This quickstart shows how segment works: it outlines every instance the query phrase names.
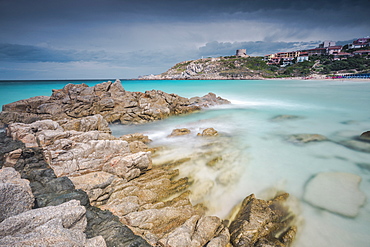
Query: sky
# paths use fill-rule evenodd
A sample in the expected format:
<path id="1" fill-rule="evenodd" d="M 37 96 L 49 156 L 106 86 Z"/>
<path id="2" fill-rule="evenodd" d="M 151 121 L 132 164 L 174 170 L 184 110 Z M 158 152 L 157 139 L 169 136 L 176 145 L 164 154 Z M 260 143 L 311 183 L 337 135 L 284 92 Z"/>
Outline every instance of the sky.
<path id="1" fill-rule="evenodd" d="M 247 49 L 247 55 L 260 56 L 281 51 L 290 51 L 317 47 L 319 43 L 325 40 L 341 41 L 345 43 L 357 38 L 370 36 L 370 0 L 311 0 L 307 1 L 297 0 L 140 0 L 0 0 L 0 80 L 115 79 L 127 79 L 145 75 L 162 73 L 178 62 L 206 57 L 213 57 L 234 55 L 236 49 Z"/>

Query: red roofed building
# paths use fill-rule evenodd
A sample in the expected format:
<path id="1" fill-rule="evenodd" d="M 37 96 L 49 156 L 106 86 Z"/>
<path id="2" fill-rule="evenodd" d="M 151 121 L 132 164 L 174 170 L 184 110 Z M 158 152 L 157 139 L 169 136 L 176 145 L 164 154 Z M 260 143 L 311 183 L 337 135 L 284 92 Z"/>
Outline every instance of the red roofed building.
<path id="1" fill-rule="evenodd" d="M 339 52 L 339 53 L 334 55 L 334 60 L 338 60 L 347 59 L 349 57 L 353 56 L 352 53 L 343 52 Z"/>
<path id="2" fill-rule="evenodd" d="M 311 49 L 307 50 L 308 54 L 308 56 L 319 55 L 326 55 L 327 53 L 327 48 L 313 48 L 315 49 Z"/>
<path id="3" fill-rule="evenodd" d="M 353 42 L 353 43 L 348 45 L 348 48 L 351 49 L 364 48 L 362 47 L 370 46 L 370 37 L 364 37 L 366 38 L 361 38 L 354 41 Z"/>
<path id="4" fill-rule="evenodd" d="M 327 55 L 337 55 L 339 52 L 340 54 L 340 52 L 342 48 L 342 46 L 329 46 L 331 47 L 327 47 Z"/>
<path id="5" fill-rule="evenodd" d="M 353 54 L 356 55 L 370 55 L 370 50 L 357 50 L 359 51 L 354 51 Z"/>

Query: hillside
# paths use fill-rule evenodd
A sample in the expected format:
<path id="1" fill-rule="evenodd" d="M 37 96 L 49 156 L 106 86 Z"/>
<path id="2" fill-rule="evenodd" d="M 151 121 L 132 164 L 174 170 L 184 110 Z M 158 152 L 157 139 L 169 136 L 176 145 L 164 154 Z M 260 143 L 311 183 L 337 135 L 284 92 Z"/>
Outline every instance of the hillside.
<path id="1" fill-rule="evenodd" d="M 310 60 L 283 67 L 275 65 L 267 65 L 262 57 L 242 57 L 230 56 L 228 57 L 206 58 L 181 62 L 175 65 L 167 71 L 159 75 L 142 76 L 140 79 L 148 80 L 155 79 L 171 80 L 195 79 L 259 79 L 270 78 L 293 77 L 323 76 L 341 73 L 369 73 L 370 69 L 370 60 L 366 57 L 355 56 L 344 60 L 334 61 L 332 57 L 328 56 L 315 56 L 310 58 Z"/>
<path id="2" fill-rule="evenodd" d="M 229 57 L 207 58 L 182 62 L 177 64 L 164 73 L 158 75 L 145 76 L 140 79 L 260 79 L 277 76 L 277 66 L 268 66 L 264 60 L 260 57 L 241 57 L 231 56 Z"/>

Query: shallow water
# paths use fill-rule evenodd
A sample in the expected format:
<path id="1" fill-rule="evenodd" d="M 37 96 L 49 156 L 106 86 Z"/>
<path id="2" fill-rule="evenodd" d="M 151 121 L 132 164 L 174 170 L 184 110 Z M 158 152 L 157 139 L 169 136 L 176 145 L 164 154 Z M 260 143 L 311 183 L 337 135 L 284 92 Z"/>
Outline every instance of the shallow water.
<path id="1" fill-rule="evenodd" d="M 370 82 L 289 80 L 239 81 L 188 81 L 122 81 L 124 88 L 130 91 L 142 91 L 156 89 L 186 97 L 200 96 L 213 92 L 232 101 L 231 105 L 210 108 L 190 115 L 178 116 L 147 124 L 126 126 L 112 125 L 113 134 L 117 136 L 137 132 L 146 133 L 153 141 L 151 146 L 167 146 L 152 159 L 156 165 L 183 158 L 190 158 L 178 167 L 182 176 L 189 176 L 193 183 L 193 193 L 191 197 L 193 203 L 203 203 L 209 207 L 209 213 L 226 218 L 233 207 L 253 192 L 258 197 L 267 199 L 280 189 L 291 194 L 290 202 L 295 212 L 299 214 L 299 233 L 295 246 L 369 246 L 370 238 L 370 205 L 367 199 L 355 218 L 342 216 L 313 206 L 303 200 L 306 183 L 319 172 L 343 172 L 356 174 L 362 178 L 359 189 L 370 199 L 370 169 L 370 153 L 355 151 L 337 143 L 351 139 L 370 129 L 370 96 Z M 287 136 L 302 133 L 322 134 L 331 141 L 302 144 L 296 144 L 286 141 Z M 213 127 L 221 134 L 219 139 L 197 137 L 196 134 L 209 127 Z M 167 138 L 173 129 L 187 127 L 193 132 L 188 136 Z M 23 98 L 39 95 L 36 90 L 32 92 L 32 87 L 30 83 L 21 89 Z M 275 121 L 271 119 L 278 115 L 294 115 L 300 118 Z M 0 91 L 2 95 L 10 89 L 2 87 L 0 82 Z M 6 101 L 0 99 L 2 104 L 14 101 L 9 96 Z M 49 96 L 52 88 L 61 88 L 49 84 Z M 99 82 L 91 82 L 91 86 Z M 44 83 L 41 87 L 46 91 Z"/>

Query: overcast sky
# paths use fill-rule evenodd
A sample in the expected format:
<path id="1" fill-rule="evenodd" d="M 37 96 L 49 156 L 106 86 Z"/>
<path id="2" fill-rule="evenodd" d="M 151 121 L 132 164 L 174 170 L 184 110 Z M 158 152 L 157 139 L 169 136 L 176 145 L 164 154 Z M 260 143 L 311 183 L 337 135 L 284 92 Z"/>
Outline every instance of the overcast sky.
<path id="1" fill-rule="evenodd" d="M 140 75 L 157 74 L 164 72 L 175 63 L 198 58 L 234 55 L 237 48 L 246 48 L 249 55 L 263 55 L 284 50 L 295 50 L 316 47 L 321 40 L 345 41 L 370 35 L 370 0 L 328 0 L 324 1 L 278 0 L 136 0 L 129 1 L 123 0 L 0 0 L 0 80 L 17 79 L 96 79 L 135 78 Z"/>

